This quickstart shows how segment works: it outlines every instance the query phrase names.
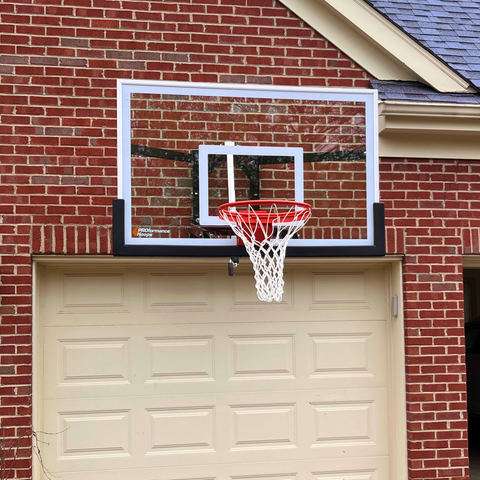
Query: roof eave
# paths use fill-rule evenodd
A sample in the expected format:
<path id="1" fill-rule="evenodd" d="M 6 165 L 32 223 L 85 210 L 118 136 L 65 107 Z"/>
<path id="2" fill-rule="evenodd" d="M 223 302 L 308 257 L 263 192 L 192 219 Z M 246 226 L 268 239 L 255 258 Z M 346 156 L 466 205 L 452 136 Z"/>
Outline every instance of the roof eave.
<path id="1" fill-rule="evenodd" d="M 326 38 L 376 78 L 382 80 L 420 81 L 431 86 L 440 92 L 465 93 L 475 91 L 463 78 L 369 5 L 362 0 L 279 0 L 286 6 L 319 33 Z"/>
<path id="2" fill-rule="evenodd" d="M 449 159 L 465 159 L 480 160 L 480 104 L 459 104 L 415 102 L 383 101 L 379 103 L 380 157 Z"/>

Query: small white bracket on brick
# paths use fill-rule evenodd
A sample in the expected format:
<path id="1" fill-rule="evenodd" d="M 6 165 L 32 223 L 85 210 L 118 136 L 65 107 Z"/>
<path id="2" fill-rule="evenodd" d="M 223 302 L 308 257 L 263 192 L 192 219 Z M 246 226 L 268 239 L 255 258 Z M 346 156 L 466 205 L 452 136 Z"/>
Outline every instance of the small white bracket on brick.
<path id="1" fill-rule="evenodd" d="M 235 193 L 235 189 L 234 166 L 234 158 L 233 154 L 227 154 L 227 167 L 228 189 L 228 199 L 229 203 L 235 202 L 236 198 Z M 227 141 L 223 143 L 226 146 L 235 146 L 235 142 Z"/>
<path id="2" fill-rule="evenodd" d="M 392 316 L 397 317 L 398 317 L 399 313 L 398 300 L 398 296 L 392 296 L 391 305 L 391 312 Z"/>

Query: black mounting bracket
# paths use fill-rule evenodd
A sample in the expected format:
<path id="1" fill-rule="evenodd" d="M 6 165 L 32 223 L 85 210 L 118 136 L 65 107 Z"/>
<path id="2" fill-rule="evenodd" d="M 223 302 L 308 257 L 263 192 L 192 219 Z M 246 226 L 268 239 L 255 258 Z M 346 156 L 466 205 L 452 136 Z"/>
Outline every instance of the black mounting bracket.
<path id="1" fill-rule="evenodd" d="M 188 246 L 166 245 L 134 245 L 125 243 L 125 201 L 121 199 L 113 199 L 113 255 L 118 256 L 174 256 L 197 257 L 247 257 L 245 246 Z M 287 257 L 358 257 L 385 256 L 386 251 L 385 234 L 385 216 L 383 203 L 373 203 L 374 244 L 366 246 L 345 246 L 287 247 Z"/>

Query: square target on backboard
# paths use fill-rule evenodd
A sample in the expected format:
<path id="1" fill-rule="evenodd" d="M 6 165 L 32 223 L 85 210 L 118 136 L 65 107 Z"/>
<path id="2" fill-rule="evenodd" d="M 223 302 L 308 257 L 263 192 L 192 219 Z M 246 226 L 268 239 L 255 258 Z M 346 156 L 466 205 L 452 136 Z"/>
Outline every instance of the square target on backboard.
<path id="1" fill-rule="evenodd" d="M 307 224 L 288 245 L 287 256 L 336 256 L 383 255 L 385 250 L 383 205 L 379 203 L 378 158 L 377 94 L 375 90 L 292 87 L 118 80 L 118 200 L 114 200 L 114 255 L 244 256 L 244 247 L 237 246 L 237 239 L 218 215 L 218 207 L 231 199 L 232 192 L 236 200 L 285 200 L 304 201 L 312 206 L 312 216 Z M 233 159 L 232 168 L 228 168 L 228 157 Z"/>

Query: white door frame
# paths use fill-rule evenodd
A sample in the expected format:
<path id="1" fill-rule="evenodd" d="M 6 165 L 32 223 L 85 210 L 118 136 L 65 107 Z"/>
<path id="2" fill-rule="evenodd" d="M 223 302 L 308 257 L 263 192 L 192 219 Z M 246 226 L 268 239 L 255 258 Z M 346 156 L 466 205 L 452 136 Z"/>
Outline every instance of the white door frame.
<path id="1" fill-rule="evenodd" d="M 387 256 L 386 257 L 320 258 L 286 258 L 286 264 L 290 266 L 313 265 L 351 265 L 360 266 L 385 265 L 389 283 L 388 288 L 389 295 L 385 300 L 388 350 L 389 414 L 389 443 L 390 473 L 391 480 L 407 480 L 406 388 L 405 377 L 405 357 L 402 274 L 402 256 Z M 137 258 L 105 256 L 42 256 L 33 256 L 33 285 L 32 296 L 33 306 L 32 359 L 33 363 L 32 420 L 35 431 L 43 431 L 43 332 L 40 315 L 40 287 L 43 269 L 47 266 L 96 267 L 103 265 L 108 267 L 148 265 L 223 265 L 227 268 L 227 260 L 223 258 L 197 258 L 143 257 Z M 34 455 L 32 479 L 43 480 L 42 467 Z M 398 300 L 398 316 L 392 312 L 392 299 L 395 295 Z"/>

